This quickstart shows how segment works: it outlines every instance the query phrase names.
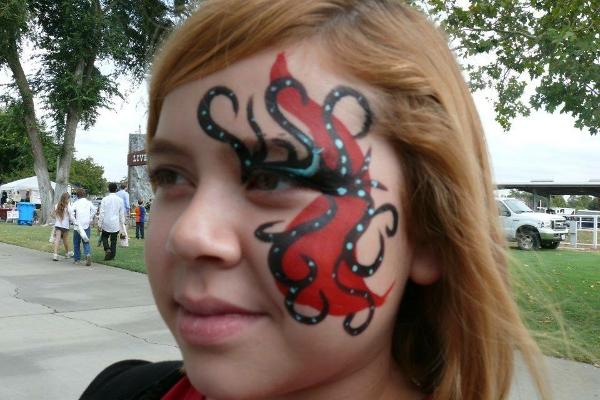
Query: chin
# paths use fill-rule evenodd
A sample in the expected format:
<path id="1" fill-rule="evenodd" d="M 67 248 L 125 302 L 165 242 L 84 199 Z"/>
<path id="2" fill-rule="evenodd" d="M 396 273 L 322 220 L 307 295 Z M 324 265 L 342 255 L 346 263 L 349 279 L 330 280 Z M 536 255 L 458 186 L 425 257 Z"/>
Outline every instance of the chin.
<path id="1" fill-rule="evenodd" d="M 268 376 L 259 376 L 247 367 L 241 368 L 216 367 L 210 363 L 204 363 L 201 365 L 191 365 L 186 360 L 185 365 L 185 370 L 189 380 L 192 384 L 200 393 L 208 398 L 222 400 L 240 400 L 263 399 L 271 396 L 275 393 L 280 392 L 276 388 L 272 379 Z"/>

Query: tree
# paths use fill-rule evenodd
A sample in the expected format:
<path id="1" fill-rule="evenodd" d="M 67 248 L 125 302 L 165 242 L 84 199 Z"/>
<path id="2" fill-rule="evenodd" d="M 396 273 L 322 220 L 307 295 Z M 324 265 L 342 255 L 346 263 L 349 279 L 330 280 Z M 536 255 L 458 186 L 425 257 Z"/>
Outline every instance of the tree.
<path id="1" fill-rule="evenodd" d="M 510 128 L 511 120 L 520 115 L 528 116 L 532 108 L 571 114 L 576 119 L 575 126 L 580 129 L 587 128 L 592 135 L 597 134 L 600 127 L 600 23 L 600 0 L 474 0 L 467 2 L 456 0 L 413 0 L 412 3 L 421 8 L 442 26 L 448 34 L 455 50 L 469 76 L 471 88 L 476 89 L 493 88 L 498 96 L 495 102 L 496 120 L 506 131 Z M 536 92 L 527 99 L 525 89 L 530 81 Z"/>
<path id="2" fill-rule="evenodd" d="M 60 154 L 56 176 L 56 193 L 60 194 L 66 190 L 72 163 L 77 125 L 82 124 L 85 129 L 93 124 L 100 108 L 110 106 L 112 96 L 121 96 L 116 83 L 117 78 L 125 75 L 139 82 L 144 75 L 150 58 L 159 40 L 173 25 L 174 10 L 162 1 L 156 0 L 4 0 L 0 8 L 0 66 L 7 66 L 12 73 L 17 96 L 23 104 L 23 116 L 34 159 L 34 170 L 38 180 L 42 202 L 41 221 L 45 222 L 52 209 L 54 193 L 50 185 L 47 161 L 43 152 L 39 123 L 33 99 L 37 94 L 52 117 L 57 140 L 60 145 Z M 22 46 L 25 41 L 33 42 L 37 50 L 36 61 L 40 69 L 32 76 L 27 76 L 22 66 Z M 100 69 L 99 64 L 113 67 Z"/>
<path id="3" fill-rule="evenodd" d="M 561 208 L 567 207 L 567 204 L 563 196 L 561 195 L 557 195 L 555 196 L 551 196 L 550 201 L 550 207 L 563 207 Z"/>
<path id="4" fill-rule="evenodd" d="M 578 196 L 576 195 L 572 195 L 568 197 L 567 203 L 570 208 L 574 208 L 578 210 L 583 209 L 589 209 L 590 204 L 591 204 L 593 199 L 591 196 L 585 195 Z"/>
<path id="5" fill-rule="evenodd" d="M 91 157 L 87 157 L 87 158 L 79 160 L 75 158 L 71 166 L 70 177 L 71 186 L 79 186 L 85 188 L 89 194 L 103 194 L 107 187 L 107 181 L 103 177 L 104 171 L 103 167 L 95 163 Z"/>
<path id="6" fill-rule="evenodd" d="M 508 196 L 514 198 L 518 199 L 522 201 L 526 204 L 531 205 L 533 204 L 533 194 L 528 192 L 516 190 L 517 189 L 511 189 Z"/>
<path id="7" fill-rule="evenodd" d="M 22 103 L 12 103 L 0 108 L 0 182 L 4 183 L 6 182 L 31 176 L 35 173 L 33 166 L 34 162 L 30 144 L 27 136 L 25 123 L 23 113 L 24 112 Z M 53 142 L 53 138 L 41 126 L 40 131 L 40 137 L 44 155 L 46 159 L 55 160 L 58 154 L 58 146 Z M 50 172 L 54 171 L 54 164 L 50 164 Z"/>

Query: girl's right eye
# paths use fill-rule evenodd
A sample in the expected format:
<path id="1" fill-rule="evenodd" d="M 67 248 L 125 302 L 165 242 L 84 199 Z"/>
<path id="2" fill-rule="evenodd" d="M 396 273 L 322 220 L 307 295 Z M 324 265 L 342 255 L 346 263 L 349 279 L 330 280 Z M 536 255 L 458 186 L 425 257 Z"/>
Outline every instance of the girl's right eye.
<path id="1" fill-rule="evenodd" d="M 152 187 L 156 190 L 162 187 L 170 187 L 176 185 L 184 184 L 188 184 L 188 180 L 179 173 L 171 169 L 160 168 L 150 172 L 150 180 Z"/>

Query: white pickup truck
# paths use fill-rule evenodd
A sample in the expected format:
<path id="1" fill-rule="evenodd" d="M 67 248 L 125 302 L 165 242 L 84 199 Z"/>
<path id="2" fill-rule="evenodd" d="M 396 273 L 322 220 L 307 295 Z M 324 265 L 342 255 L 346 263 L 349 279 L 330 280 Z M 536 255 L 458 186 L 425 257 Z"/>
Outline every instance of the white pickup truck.
<path id="1" fill-rule="evenodd" d="M 560 242 L 566 239 L 568 231 L 565 218 L 551 214 L 539 213 L 534 212 L 524 203 L 520 200 L 512 198 L 497 198 L 496 201 L 506 238 L 510 241 L 516 241 L 519 248 L 525 250 L 535 250 L 540 248 L 555 249 L 559 246 Z"/>

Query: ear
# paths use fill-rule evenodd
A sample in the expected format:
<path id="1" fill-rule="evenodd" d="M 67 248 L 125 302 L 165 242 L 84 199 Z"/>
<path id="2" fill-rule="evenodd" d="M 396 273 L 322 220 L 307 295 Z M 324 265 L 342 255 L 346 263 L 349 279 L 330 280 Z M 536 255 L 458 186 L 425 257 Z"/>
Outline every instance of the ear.
<path id="1" fill-rule="evenodd" d="M 417 246 L 414 251 L 410 272 L 410 279 L 418 285 L 430 285 L 436 282 L 441 277 L 441 268 L 439 260 L 434 251 L 428 246 Z"/>

